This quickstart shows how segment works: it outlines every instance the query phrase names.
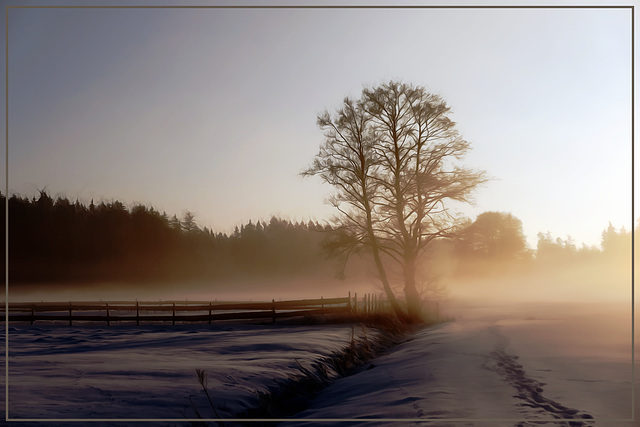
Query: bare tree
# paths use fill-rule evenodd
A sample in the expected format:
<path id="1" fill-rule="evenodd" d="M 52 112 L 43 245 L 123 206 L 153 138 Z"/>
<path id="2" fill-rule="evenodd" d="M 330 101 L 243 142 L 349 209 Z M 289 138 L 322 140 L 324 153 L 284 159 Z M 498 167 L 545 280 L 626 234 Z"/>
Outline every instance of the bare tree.
<path id="1" fill-rule="evenodd" d="M 483 173 L 455 166 L 453 161 L 462 159 L 471 146 L 455 130 L 455 124 L 448 116 L 450 109 L 440 97 L 429 93 L 423 88 L 393 81 L 373 88 L 366 88 L 358 102 L 346 99 L 343 106 L 333 118 L 326 112 L 318 118 L 318 124 L 325 132 L 325 140 L 311 167 L 303 175 L 317 175 L 338 189 L 330 201 L 342 214 L 334 220 L 344 232 L 351 237 L 350 248 L 364 247 L 371 250 L 383 286 L 397 313 L 403 320 L 416 321 L 420 318 L 422 305 L 416 283 L 416 261 L 419 255 L 433 239 L 452 237 L 459 231 L 459 220 L 450 213 L 446 203 L 450 200 L 468 202 L 473 189 L 486 180 Z M 401 267 L 407 311 L 406 316 L 397 306 L 382 259 L 381 252 Z"/>
<path id="2" fill-rule="evenodd" d="M 303 176 L 318 175 L 326 182 L 334 186 L 337 190 L 328 201 L 342 214 L 333 221 L 338 233 L 334 235 L 334 240 L 326 245 L 335 252 L 342 252 L 346 258 L 353 252 L 364 247 L 371 250 L 378 274 L 391 305 L 398 317 L 407 320 L 391 288 L 386 270 L 381 257 L 376 229 L 380 220 L 375 209 L 376 199 L 380 193 L 377 182 L 371 175 L 377 166 L 374 156 L 374 134 L 368 129 L 369 116 L 362 108 L 362 103 L 345 98 L 343 106 L 333 117 L 326 111 L 317 118 L 318 126 L 324 131 L 325 139 L 311 167 L 303 172 Z"/>

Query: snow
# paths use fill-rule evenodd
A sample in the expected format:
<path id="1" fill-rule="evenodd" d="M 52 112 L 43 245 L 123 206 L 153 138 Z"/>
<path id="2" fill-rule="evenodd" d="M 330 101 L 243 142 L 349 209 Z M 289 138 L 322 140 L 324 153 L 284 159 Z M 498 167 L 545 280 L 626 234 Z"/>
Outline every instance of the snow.
<path id="1" fill-rule="evenodd" d="M 230 417 L 258 403 L 254 391 L 266 391 L 276 381 L 298 371 L 298 363 L 306 367 L 319 357 L 327 356 L 345 346 L 351 338 L 352 326 L 306 326 L 238 325 L 217 326 L 199 325 L 100 326 L 92 325 L 75 326 L 41 325 L 33 326 L 12 324 L 9 333 L 9 418 L 14 419 L 169 419 L 180 420 L 198 418 L 190 402 L 192 398 L 203 418 L 213 417 L 213 412 L 197 380 L 195 369 L 204 369 L 208 375 L 208 390 L 221 417 Z"/>
<path id="2" fill-rule="evenodd" d="M 489 304 L 457 299 L 442 308 L 456 320 L 419 330 L 407 337 L 406 341 L 365 365 L 353 375 L 339 379 L 319 393 L 308 408 L 284 425 L 316 425 L 321 420 L 378 420 L 365 425 L 391 425 L 402 421 L 437 420 L 428 426 L 464 425 L 483 426 L 533 425 L 534 421 L 574 420 L 571 425 L 594 425 L 631 427 L 640 423 L 631 421 L 632 401 L 630 305 L 602 303 L 578 304 L 544 302 Z M 9 415 L 11 419 L 161 419 L 178 421 L 197 418 L 191 400 L 204 418 L 216 418 L 195 376 L 195 368 L 208 372 L 208 390 L 220 416 L 228 420 L 257 403 L 255 391 L 265 391 L 298 370 L 298 363 L 308 368 L 313 361 L 346 347 L 353 333 L 362 333 L 362 327 L 349 325 L 196 325 L 96 326 L 11 324 L 9 338 Z M 640 418 L 637 401 L 635 419 Z"/>
<path id="3" fill-rule="evenodd" d="M 550 303 L 479 307 L 467 302 L 454 308 L 460 315 L 457 321 L 421 330 L 404 343 L 374 361 L 354 375 L 340 380 L 321 392 L 311 407 L 295 417 L 311 420 L 290 425 L 312 425 L 322 419 L 358 419 L 367 425 L 386 425 L 404 420 L 442 420 L 428 424 L 432 426 L 456 425 L 511 426 L 534 421 L 574 420 L 571 425 L 594 425 L 586 422 L 592 418 L 597 420 L 597 425 L 622 426 L 640 425 L 636 403 L 636 422 L 632 421 L 631 360 L 629 308 L 599 304 L 592 306 Z"/>

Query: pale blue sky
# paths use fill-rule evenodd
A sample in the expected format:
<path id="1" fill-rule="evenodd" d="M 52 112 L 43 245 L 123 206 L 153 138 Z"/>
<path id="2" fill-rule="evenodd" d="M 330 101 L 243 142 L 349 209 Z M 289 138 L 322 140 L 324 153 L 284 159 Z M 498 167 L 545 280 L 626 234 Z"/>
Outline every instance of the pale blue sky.
<path id="1" fill-rule="evenodd" d="M 326 218 L 335 211 L 322 203 L 332 190 L 315 179 L 300 179 L 297 174 L 311 162 L 323 137 L 315 122 L 319 112 L 339 106 L 344 96 L 358 96 L 363 86 L 396 79 L 424 86 L 449 102 L 461 133 L 474 147 L 464 164 L 487 171 L 495 179 L 476 193 L 476 206 L 462 208 L 469 218 L 489 209 L 509 212 L 521 219 L 531 245 L 540 231 L 564 238 L 570 235 L 579 244 L 597 245 L 608 222 L 631 228 L 631 11 L 623 9 L 320 9 L 10 9 L 9 16 L 9 191 L 31 196 L 39 189 L 85 201 L 118 199 L 130 204 L 139 202 L 180 215 L 191 209 L 200 225 L 227 232 L 250 219 L 267 219 L 273 214 L 301 220 Z"/>

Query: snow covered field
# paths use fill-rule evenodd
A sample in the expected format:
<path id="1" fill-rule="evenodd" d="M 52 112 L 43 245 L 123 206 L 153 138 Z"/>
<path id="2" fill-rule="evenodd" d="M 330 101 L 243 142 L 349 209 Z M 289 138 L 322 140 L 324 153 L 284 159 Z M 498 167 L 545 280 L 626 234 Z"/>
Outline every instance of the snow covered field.
<path id="1" fill-rule="evenodd" d="M 357 374 L 343 378 L 322 391 L 309 408 L 294 417 L 299 420 L 288 425 L 315 425 L 319 419 L 379 419 L 374 425 L 397 424 L 399 420 L 435 420 L 428 426 L 505 426 L 528 425 L 525 421 L 548 421 L 550 425 L 638 426 L 639 412 L 636 404 L 636 422 L 632 421 L 631 341 L 630 306 L 622 304 L 534 303 L 483 305 L 473 301 L 456 300 L 447 307 L 456 321 L 420 330 L 403 343 L 363 367 Z M 230 418 L 257 403 L 254 391 L 265 390 L 298 369 L 349 344 L 352 332 L 351 325 L 273 326 L 269 325 L 101 326 L 51 326 L 10 325 L 9 419 L 176 419 L 197 418 L 190 398 L 204 417 L 215 418 L 195 376 L 195 369 L 204 369 L 209 373 L 208 388 L 221 418 Z M 556 424 L 553 420 L 574 420 L 570 423 Z M 355 326 L 356 336 L 363 331 Z"/>
<path id="2" fill-rule="evenodd" d="M 352 326 L 291 326 L 247 325 L 210 326 L 206 325 L 128 326 L 117 325 L 60 326 L 28 325 L 11 325 L 9 336 L 9 419 L 172 419 L 179 420 L 198 418 L 190 402 L 191 398 L 203 417 L 215 417 L 197 380 L 195 369 L 204 369 L 208 374 L 208 388 L 220 417 L 230 417 L 258 403 L 254 391 L 264 391 L 276 381 L 298 370 L 298 363 L 306 367 L 319 357 L 327 356 L 347 345 L 351 338 Z"/>

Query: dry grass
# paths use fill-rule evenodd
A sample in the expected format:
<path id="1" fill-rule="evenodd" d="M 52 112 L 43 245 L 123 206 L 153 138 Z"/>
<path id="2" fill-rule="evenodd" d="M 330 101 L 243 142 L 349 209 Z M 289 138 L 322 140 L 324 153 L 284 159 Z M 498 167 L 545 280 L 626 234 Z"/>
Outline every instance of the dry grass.
<path id="1" fill-rule="evenodd" d="M 332 355 L 317 360 L 308 367 L 303 366 L 296 360 L 298 371 L 284 380 L 276 380 L 274 385 L 267 391 L 255 391 L 259 403 L 256 407 L 237 415 L 237 418 L 254 419 L 287 418 L 307 409 L 318 393 L 336 380 L 356 373 L 371 360 L 405 340 L 408 335 L 420 328 L 437 322 L 409 326 L 399 321 L 392 313 L 374 313 L 372 314 L 346 314 L 290 319 L 286 322 L 279 322 L 279 324 L 353 324 L 350 342 L 339 351 L 334 351 Z M 211 405 L 215 412 L 215 406 L 210 401 Z M 260 425 L 270 425 L 270 423 L 263 423 Z M 246 423 L 251 426 L 256 423 Z"/>
<path id="2" fill-rule="evenodd" d="M 338 379 L 356 373 L 371 360 L 405 340 L 406 336 L 417 326 L 410 328 L 398 321 L 393 315 L 375 314 L 367 315 L 353 315 L 321 320 L 325 322 L 338 323 L 353 323 L 351 340 L 345 347 L 329 356 L 317 360 L 309 367 L 304 367 L 298 363 L 298 372 L 289 376 L 286 380 L 277 382 L 271 389 L 265 392 L 256 392 L 259 402 L 258 406 L 238 416 L 242 418 L 255 418 L 259 419 L 282 418 L 295 415 L 309 407 L 312 401 L 320 391 Z"/>

